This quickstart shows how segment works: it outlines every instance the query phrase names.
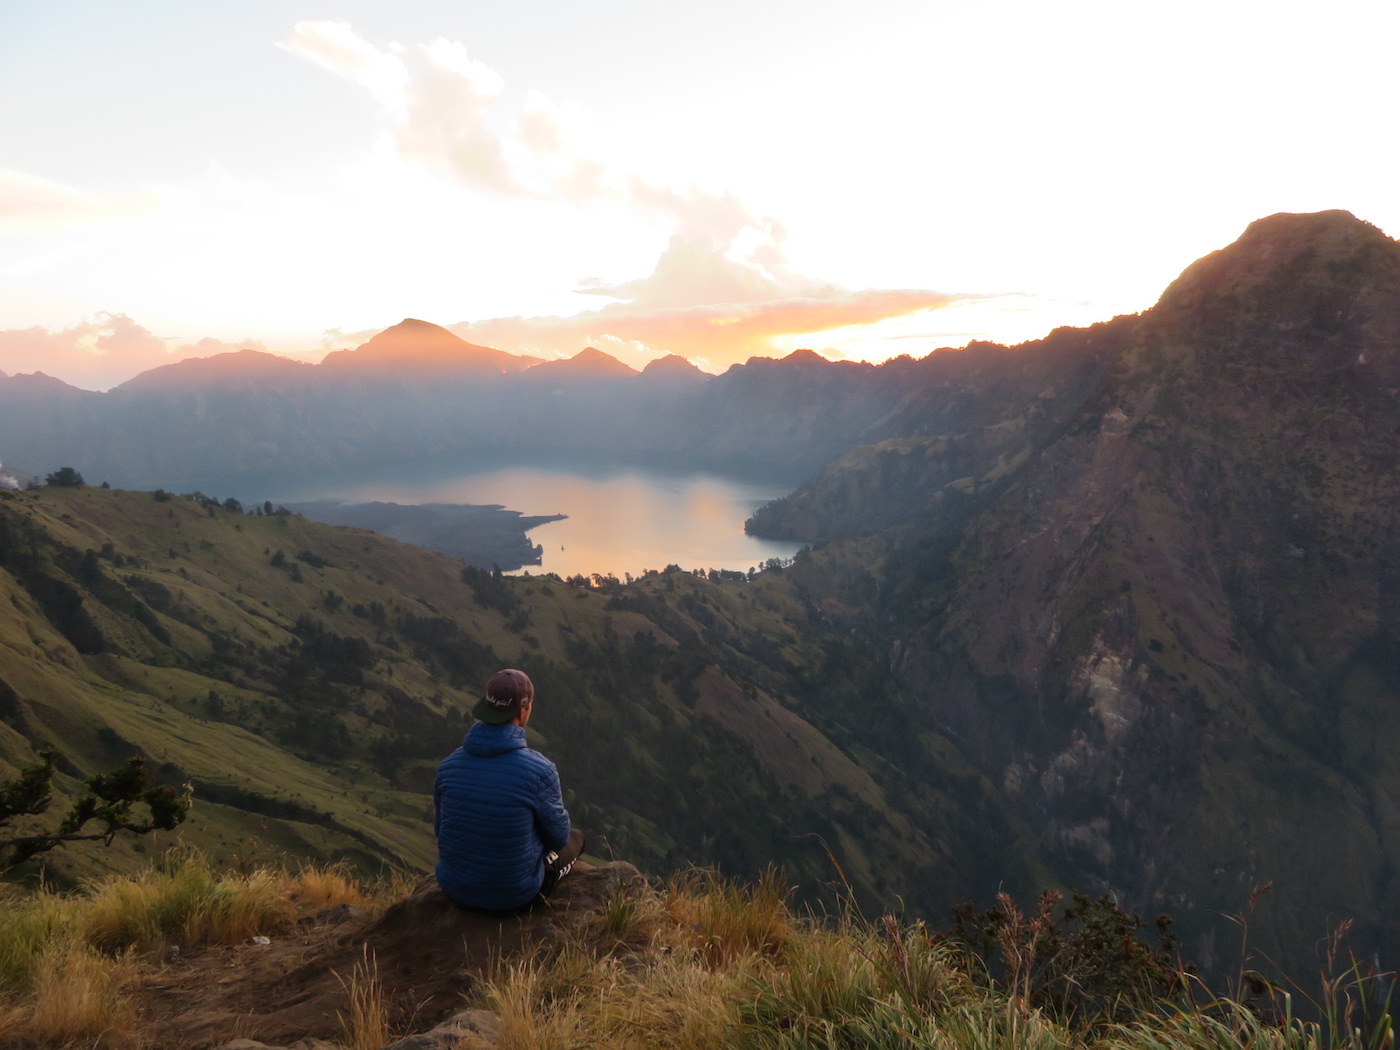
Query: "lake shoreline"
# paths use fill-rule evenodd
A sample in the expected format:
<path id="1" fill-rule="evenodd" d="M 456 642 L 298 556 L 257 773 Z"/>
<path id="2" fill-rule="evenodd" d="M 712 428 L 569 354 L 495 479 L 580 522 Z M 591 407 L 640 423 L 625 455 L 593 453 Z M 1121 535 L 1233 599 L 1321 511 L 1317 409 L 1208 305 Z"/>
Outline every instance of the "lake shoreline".
<path id="1" fill-rule="evenodd" d="M 283 501 L 312 519 L 364 527 L 459 557 L 483 568 L 574 576 L 633 576 L 674 565 L 689 569 L 724 569 L 746 571 L 775 558 L 792 558 L 800 543 L 746 535 L 743 524 L 760 505 L 792 491 L 788 482 L 758 481 L 713 473 L 612 466 L 515 466 L 455 472 L 439 464 L 382 478 L 359 476 L 342 485 L 327 482 L 316 487 L 316 498 Z"/>

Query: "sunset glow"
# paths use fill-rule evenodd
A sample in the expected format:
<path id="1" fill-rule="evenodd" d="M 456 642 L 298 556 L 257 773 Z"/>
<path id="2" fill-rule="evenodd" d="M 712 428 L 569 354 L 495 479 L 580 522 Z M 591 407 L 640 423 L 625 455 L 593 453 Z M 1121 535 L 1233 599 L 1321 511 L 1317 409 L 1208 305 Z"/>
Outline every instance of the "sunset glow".
<path id="1" fill-rule="evenodd" d="M 362 1 L 259 0 L 218 10 L 146 0 L 127 5 L 22 1 L 0 12 L 0 114 L 7 128 L 0 163 L 0 372 L 43 371 L 84 387 L 109 387 L 157 363 L 251 346 L 316 360 L 411 315 L 445 325 L 471 341 L 546 357 L 571 356 L 591 344 L 635 366 L 677 352 L 710 368 L 806 346 L 834 357 L 876 360 L 984 339 L 1013 343 L 1148 307 L 1184 266 L 1270 212 L 1344 208 L 1394 234 L 1400 231 L 1391 50 L 1400 33 L 1400 8 L 1367 0 L 1332 3 L 1189 2 L 1166 9 L 1089 0 L 1061 3 L 884 0 L 863 6 L 719 3 L 655 7 L 632 0 L 483 11 L 428 0 L 394 10 Z"/>

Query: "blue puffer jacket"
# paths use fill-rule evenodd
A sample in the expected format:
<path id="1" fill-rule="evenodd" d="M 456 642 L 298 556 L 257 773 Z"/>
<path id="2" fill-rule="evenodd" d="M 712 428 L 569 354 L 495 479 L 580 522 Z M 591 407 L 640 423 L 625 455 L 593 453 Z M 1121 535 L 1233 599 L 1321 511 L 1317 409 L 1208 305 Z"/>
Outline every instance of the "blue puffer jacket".
<path id="1" fill-rule="evenodd" d="M 528 902 L 539 892 L 544 878 L 544 852 L 564 849 L 570 830 L 570 818 L 562 803 L 559 778 L 554 763 L 527 747 L 525 729 L 511 724 L 494 725 L 477 722 L 470 728 L 461 747 L 451 753 L 438 768 L 435 787 L 435 830 L 440 858 L 435 873 L 442 891 L 463 906 L 494 910 L 511 910 Z"/>

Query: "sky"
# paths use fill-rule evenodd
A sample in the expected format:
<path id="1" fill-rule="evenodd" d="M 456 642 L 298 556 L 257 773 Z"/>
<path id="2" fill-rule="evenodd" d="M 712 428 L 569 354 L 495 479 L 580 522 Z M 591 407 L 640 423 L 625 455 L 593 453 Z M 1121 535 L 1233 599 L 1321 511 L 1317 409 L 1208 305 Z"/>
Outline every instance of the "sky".
<path id="1" fill-rule="evenodd" d="M 1118 0 L 780 0 L 479 2 L 475 0 L 246 0 L 220 5 L 158 0 L 0 0 L 0 372 L 40 371 L 97 390 L 178 358 L 250 347 L 316 360 L 410 316 L 446 325 L 473 342 L 555 358 L 593 345 L 635 366 L 673 351 L 712 369 L 805 346 L 832 357 L 877 360 L 985 339 L 1013 343 L 1149 307 L 1186 264 L 1236 239 L 1250 221 L 1277 212 L 1342 208 L 1400 236 L 1397 48 L 1400 6 L 1391 0 L 1129 3 Z"/>

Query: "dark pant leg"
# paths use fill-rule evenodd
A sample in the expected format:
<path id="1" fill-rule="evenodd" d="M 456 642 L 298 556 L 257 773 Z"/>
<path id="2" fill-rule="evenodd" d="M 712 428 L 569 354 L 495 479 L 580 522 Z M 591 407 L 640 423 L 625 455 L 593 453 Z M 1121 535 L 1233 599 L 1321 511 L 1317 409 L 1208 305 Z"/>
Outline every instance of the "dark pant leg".
<path id="1" fill-rule="evenodd" d="M 562 877 L 567 873 L 583 851 L 586 839 L 580 829 L 572 828 L 564 849 L 547 861 L 544 881 L 540 891 L 540 896 L 548 896 L 554 889 Z"/>

